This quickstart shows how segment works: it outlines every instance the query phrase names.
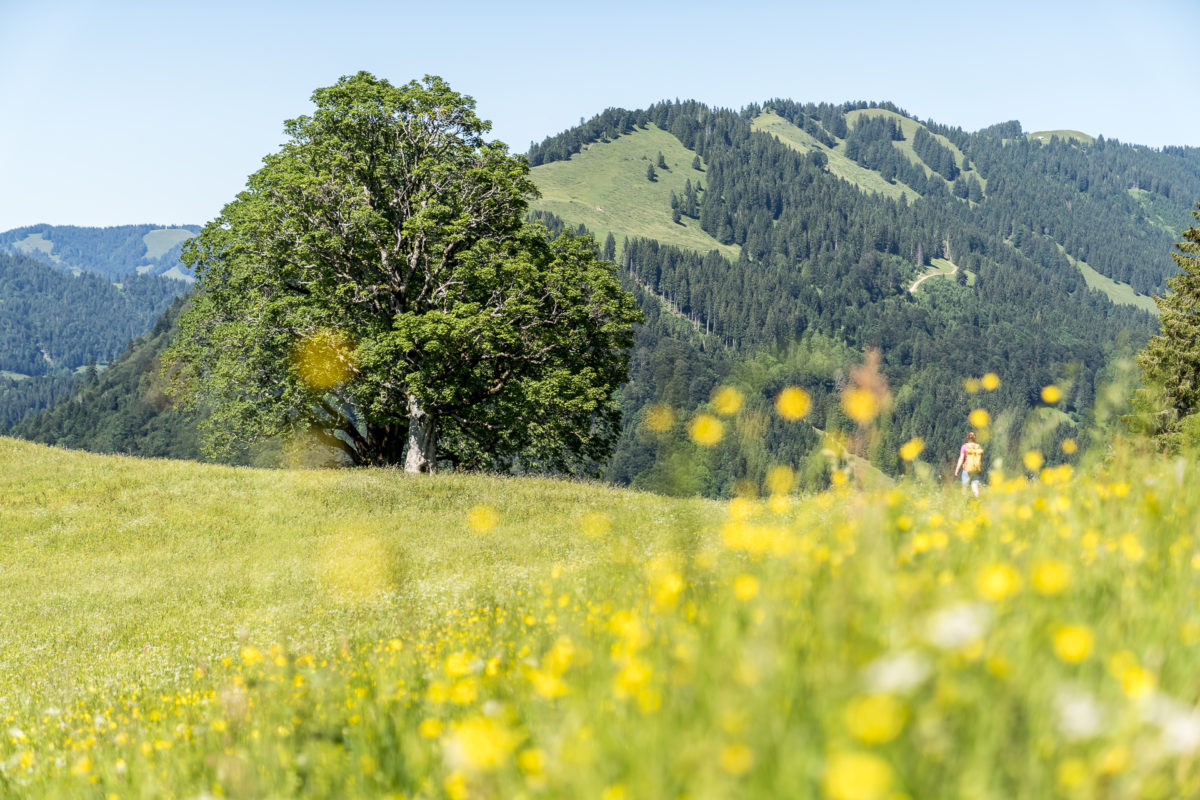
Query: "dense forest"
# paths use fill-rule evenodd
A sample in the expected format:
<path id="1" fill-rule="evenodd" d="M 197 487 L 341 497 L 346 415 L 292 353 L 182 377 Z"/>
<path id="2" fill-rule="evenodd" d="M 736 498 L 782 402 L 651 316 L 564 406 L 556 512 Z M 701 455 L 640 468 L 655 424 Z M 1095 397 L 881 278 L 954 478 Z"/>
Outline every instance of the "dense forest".
<path id="1" fill-rule="evenodd" d="M 1102 139 L 1027 136 L 1014 120 L 971 133 L 912 117 L 889 103 L 806 104 L 774 100 L 735 112 L 688 101 L 664 102 L 638 112 L 612 108 L 580 126 L 531 146 L 527 156 L 533 167 L 570 161 L 579 152 L 654 128 L 669 132 L 690 152 L 701 179 L 672 194 L 660 213 L 678 225 L 696 226 L 718 243 L 737 247 L 737 256 L 664 244 L 629 227 L 621 235 L 597 230 L 602 255 L 615 260 L 646 318 L 637 331 L 630 381 L 620 393 L 625 425 L 607 476 L 613 481 L 662 492 L 719 496 L 761 487 L 772 464 L 791 464 L 805 486 L 827 482 L 831 463 L 861 456 L 893 475 L 904 469 L 896 450 L 914 436 L 925 440 L 927 461 L 944 468 L 952 463 L 972 408 L 985 408 L 995 420 L 989 458 L 1014 460 L 1027 447 L 1041 447 L 1051 462 L 1064 458 L 1060 442 L 1083 436 L 1099 394 L 1158 327 L 1153 315 L 1091 289 L 1076 260 L 1147 295 L 1160 292 L 1174 269 L 1170 251 L 1200 192 L 1200 148 L 1149 149 Z M 111 370 L 81 386 L 72 402 L 20 425 L 17 433 L 44 441 L 155 455 L 188 454 L 195 436 L 150 421 L 163 407 L 152 379 L 153 347 L 170 333 L 169 319 Z M 880 353 L 880 374 L 890 388 L 891 404 L 871 442 L 858 441 L 838 398 L 869 352 Z M 691 442 L 683 424 L 700 409 L 712 409 L 713 392 L 722 385 L 738 386 L 746 404 L 719 444 L 705 449 Z M 777 393 L 790 384 L 804 387 L 814 404 L 803 425 L 786 424 L 770 412 Z M 889 195 L 871 192 L 833 173 L 833 158 L 857 165 L 901 190 Z M 813 144 L 800 149 L 754 127 L 767 111 L 795 126 Z M 935 262 L 956 268 L 953 279 L 933 279 L 910 292 L 914 279 Z M 999 390 L 975 394 L 967 380 L 991 371 L 1003 377 Z M 535 210 L 533 214 L 553 229 L 583 230 L 578 221 Z M 660 150 L 635 167 L 641 182 L 666 167 Z M 1039 393 L 1050 383 L 1063 388 L 1063 398 L 1047 406 Z M 668 408 L 673 425 L 647 424 Z"/>
<path id="2" fill-rule="evenodd" d="M 199 229 L 193 226 L 165 227 L 150 225 L 130 225 L 95 228 L 41 224 L 9 230 L 0 234 L 0 250 L 19 253 L 63 271 L 92 273 L 117 282 L 132 273 L 190 278 L 179 261 L 184 242 Z"/>

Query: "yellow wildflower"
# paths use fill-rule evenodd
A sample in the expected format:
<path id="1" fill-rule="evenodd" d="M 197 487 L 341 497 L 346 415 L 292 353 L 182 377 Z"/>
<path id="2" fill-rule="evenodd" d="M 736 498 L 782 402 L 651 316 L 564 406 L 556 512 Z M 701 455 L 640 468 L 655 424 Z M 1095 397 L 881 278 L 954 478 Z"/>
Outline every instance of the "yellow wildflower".
<path id="1" fill-rule="evenodd" d="M 674 425 L 675 415 L 671 407 L 663 404 L 656 404 L 649 407 L 646 413 L 645 420 L 646 427 L 653 432 L 661 433 L 667 431 Z"/>
<path id="2" fill-rule="evenodd" d="M 1043 401 L 1048 404 L 1054 404 L 1059 402 L 1062 397 L 1062 392 L 1060 388 L 1054 385 L 1048 385 L 1041 390 L 1041 397 Z"/>
<path id="3" fill-rule="evenodd" d="M 970 425 L 976 428 L 986 428 L 990 423 L 990 414 L 984 409 L 975 409 L 969 413 L 968 420 Z"/>
<path id="4" fill-rule="evenodd" d="M 1070 664 L 1076 664 L 1082 662 L 1089 656 L 1093 649 L 1094 639 L 1092 632 L 1086 625 L 1064 625 L 1057 628 L 1053 640 L 1055 653 L 1060 660 Z"/>
<path id="5" fill-rule="evenodd" d="M 981 386 L 984 390 L 993 391 L 998 388 L 999 388 L 1001 381 L 998 375 L 993 372 L 989 372 L 982 377 L 980 381 Z"/>
<path id="6" fill-rule="evenodd" d="M 900 447 L 899 452 L 902 459 L 909 462 L 916 460 L 920 455 L 924 448 L 925 443 L 921 437 L 915 437 Z"/>
<path id="7" fill-rule="evenodd" d="M 977 580 L 977 588 L 980 594 L 987 599 L 995 602 L 1005 599 L 1016 592 L 1020 585 L 1020 579 L 1016 571 L 1009 564 L 995 564 L 983 570 Z"/>
<path id="8" fill-rule="evenodd" d="M 790 386 L 782 390 L 776 398 L 775 407 L 778 414 L 785 420 L 794 421 L 801 419 L 809 413 L 812 404 L 811 397 L 806 391 L 798 387 Z"/>
<path id="9" fill-rule="evenodd" d="M 728 417 L 734 415 L 742 408 L 744 401 L 744 396 L 741 391 L 732 386 L 724 386 L 714 392 L 711 403 L 719 415 Z"/>
<path id="10" fill-rule="evenodd" d="M 906 721 L 906 714 L 903 704 L 890 694 L 872 694 L 856 698 L 847 705 L 843 712 L 843 720 L 846 727 L 857 739 L 868 744 L 882 744 L 893 740 L 899 735 Z"/>
<path id="11" fill-rule="evenodd" d="M 863 388 L 854 387 L 846 390 L 842 396 L 842 407 L 848 417 L 861 425 L 865 425 L 871 422 L 881 412 L 879 400 L 873 392 Z"/>
<path id="12" fill-rule="evenodd" d="M 822 783 L 825 794 L 833 800 L 879 800 L 888 796 L 894 781 L 894 773 L 889 764 L 877 755 L 863 752 L 842 752 L 834 755 L 829 760 Z"/>
<path id="13" fill-rule="evenodd" d="M 705 447 L 711 447 L 720 442 L 724 434 L 724 425 L 719 419 L 709 414 L 701 413 L 696 416 L 689 425 L 689 435 L 693 442 Z"/>

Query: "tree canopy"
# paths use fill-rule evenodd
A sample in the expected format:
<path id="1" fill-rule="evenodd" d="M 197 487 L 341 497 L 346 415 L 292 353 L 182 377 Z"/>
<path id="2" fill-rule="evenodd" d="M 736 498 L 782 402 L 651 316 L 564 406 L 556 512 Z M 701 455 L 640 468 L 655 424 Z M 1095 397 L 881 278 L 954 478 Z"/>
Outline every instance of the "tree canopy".
<path id="1" fill-rule="evenodd" d="M 1200 310 L 1200 229 L 1194 224 L 1183 232 L 1183 241 L 1176 245 L 1179 252 L 1171 253 L 1181 272 L 1167 280 L 1169 293 L 1156 299 L 1160 312 L 1161 333 L 1152 338 L 1137 360 L 1143 374 L 1145 385 L 1138 398 L 1140 417 L 1135 417 L 1169 449 L 1177 449 L 1181 444 L 1200 444 Z M 1200 221 L 1200 202 L 1192 215 Z"/>
<path id="2" fill-rule="evenodd" d="M 641 317 L 590 237 L 550 236 L 544 226 L 525 222 L 527 199 L 536 194 L 525 159 L 509 155 L 504 144 L 483 140 L 491 125 L 475 116 L 474 101 L 433 76 L 398 87 L 362 71 L 313 93 L 315 112 L 286 122 L 287 142 L 247 181 L 247 187 L 186 247 L 182 260 L 196 271 L 198 287 L 164 363 L 175 393 L 189 407 L 207 409 L 206 440 L 211 451 L 228 451 L 283 432 L 309 431 L 355 464 L 404 464 L 409 471 L 431 471 L 440 462 L 457 466 L 588 471 L 610 452 L 620 419 L 612 395 L 626 377 L 633 322 Z"/>

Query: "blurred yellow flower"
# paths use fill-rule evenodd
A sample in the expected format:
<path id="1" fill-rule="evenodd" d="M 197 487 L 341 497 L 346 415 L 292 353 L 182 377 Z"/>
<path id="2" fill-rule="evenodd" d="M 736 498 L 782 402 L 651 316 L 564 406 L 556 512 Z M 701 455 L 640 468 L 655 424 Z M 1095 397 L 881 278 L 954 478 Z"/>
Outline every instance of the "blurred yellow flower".
<path id="1" fill-rule="evenodd" d="M 1124 534 L 1120 540 L 1119 545 L 1124 556 L 1130 561 L 1135 563 L 1144 559 L 1146 552 L 1139 540 L 1134 534 Z"/>
<path id="2" fill-rule="evenodd" d="M 500 722 L 488 717 L 476 716 L 454 724 L 451 735 L 446 744 L 447 761 L 456 767 L 482 771 L 492 771 L 503 765 L 515 749 L 520 738 Z"/>
<path id="3" fill-rule="evenodd" d="M 984 409 L 975 409 L 969 413 L 968 420 L 970 425 L 976 428 L 986 428 L 990 423 L 990 414 Z"/>
<path id="4" fill-rule="evenodd" d="M 921 437 L 915 437 L 900 447 L 899 452 L 902 459 L 910 462 L 916 460 L 923 451 L 925 443 Z"/>
<path id="5" fill-rule="evenodd" d="M 689 435 L 693 442 L 705 447 L 711 447 L 720 442 L 724 434 L 724 425 L 719 419 L 709 414 L 701 413 L 696 416 L 689 425 Z"/>
<path id="6" fill-rule="evenodd" d="M 964 391 L 969 394 L 976 394 L 982 389 L 981 381 L 976 378 L 968 378 L 964 380 Z"/>
<path id="7" fill-rule="evenodd" d="M 1059 788 L 1070 794 L 1087 780 L 1092 773 L 1086 762 L 1079 758 L 1069 758 L 1060 763 L 1056 770 L 1056 780 Z"/>
<path id="8" fill-rule="evenodd" d="M 1154 674 L 1140 666 L 1130 666 L 1118 676 L 1123 692 L 1131 699 L 1138 699 L 1149 695 L 1155 688 L 1157 683 Z"/>
<path id="9" fill-rule="evenodd" d="M 712 397 L 712 405 L 720 416 L 731 416 L 735 414 L 742 408 L 744 401 L 744 394 L 734 386 L 724 386 L 715 391 Z"/>
<path id="10" fill-rule="evenodd" d="M 842 396 L 842 407 L 848 417 L 861 425 L 865 425 L 871 422 L 880 412 L 880 407 L 878 399 L 875 394 L 864 388 L 853 387 L 845 390 Z"/>
<path id="11" fill-rule="evenodd" d="M 882 744 L 893 740 L 899 735 L 906 721 L 906 712 L 902 703 L 891 694 L 873 694 L 856 697 L 845 707 L 842 717 L 847 730 L 862 742 L 869 744 Z"/>
<path id="12" fill-rule="evenodd" d="M 772 495 L 786 495 L 793 489 L 795 482 L 795 472 L 789 466 L 783 465 L 777 465 L 769 468 L 766 479 L 766 484 L 769 491 Z"/>
<path id="13" fill-rule="evenodd" d="M 754 755 L 752 750 L 743 743 L 734 743 L 726 746 L 722 749 L 719 760 L 720 765 L 723 771 L 733 776 L 741 776 L 750 770 L 754 763 Z"/>
<path id="14" fill-rule="evenodd" d="M 671 407 L 663 404 L 656 404 L 649 407 L 645 416 L 645 424 L 647 428 L 654 432 L 664 432 L 670 429 L 674 425 L 675 415 Z"/>
<path id="15" fill-rule="evenodd" d="M 760 584 L 757 578 L 748 574 L 740 574 L 734 580 L 733 587 L 735 596 L 741 601 L 745 602 L 750 600 L 757 596 L 760 590 Z"/>
<path id="16" fill-rule="evenodd" d="M 1062 441 L 1061 446 L 1062 451 L 1064 454 L 1071 455 L 1077 451 L 1078 445 L 1075 439 L 1071 438 L 1067 438 Z"/>
<path id="17" fill-rule="evenodd" d="M 981 572 L 977 580 L 977 589 L 982 596 L 993 602 L 1003 600 L 1016 592 L 1020 585 L 1020 579 L 1014 568 L 1007 564 L 994 564 Z"/>
<path id="18" fill-rule="evenodd" d="M 1062 392 L 1060 388 L 1055 385 L 1048 385 L 1041 390 L 1041 399 L 1048 404 L 1054 404 L 1059 402 L 1062 397 Z"/>
<path id="19" fill-rule="evenodd" d="M 822 783 L 825 794 L 833 800 L 881 800 L 889 795 L 894 782 L 894 772 L 888 763 L 880 757 L 871 753 L 861 752 L 842 752 L 834 754 L 829 760 Z"/>
<path id="20" fill-rule="evenodd" d="M 297 376 L 312 389 L 319 391 L 326 391 L 342 383 L 350 377 L 354 370 L 352 359 L 353 342 L 343 333 L 330 329 L 320 329 L 303 338 L 296 347 L 293 353 L 293 361 Z"/>
<path id="21" fill-rule="evenodd" d="M 1035 566 L 1032 577 L 1032 583 L 1035 590 L 1039 593 L 1045 595 L 1056 595 L 1062 593 L 1070 582 L 1070 572 L 1068 567 L 1062 562 L 1051 560 L 1041 562 Z"/>
<path id="22" fill-rule="evenodd" d="M 1094 639 L 1091 629 L 1083 625 L 1064 625 L 1058 627 L 1055 631 L 1053 639 L 1054 651 L 1058 658 L 1066 663 L 1075 664 L 1082 662 L 1090 655 L 1093 649 Z"/>
<path id="23" fill-rule="evenodd" d="M 796 421 L 807 415 L 811 408 L 811 397 L 805 390 L 798 387 L 790 386 L 783 389 L 776 398 L 775 407 L 778 414 L 784 419 L 790 421 Z"/>
<path id="24" fill-rule="evenodd" d="M 1023 462 L 1026 468 L 1032 472 L 1036 472 L 1041 469 L 1044 463 L 1044 459 L 1042 453 L 1037 450 L 1030 450 L 1023 455 Z"/>
<path id="25" fill-rule="evenodd" d="M 604 536 L 611 530 L 611 522 L 607 514 L 603 512 L 589 512 L 582 517 L 581 526 L 584 534 L 592 538 L 596 538 Z"/>
<path id="26" fill-rule="evenodd" d="M 491 505 L 479 504 L 470 508 L 467 513 L 467 520 L 468 526 L 474 533 L 486 533 L 495 528 L 499 521 L 499 514 Z"/>
<path id="27" fill-rule="evenodd" d="M 1001 381 L 998 375 L 993 372 L 989 372 L 982 377 L 980 382 L 983 389 L 989 391 L 994 391 L 1000 386 Z"/>
<path id="28" fill-rule="evenodd" d="M 435 739 L 439 737 L 443 730 L 443 725 L 440 720 L 432 718 L 427 718 L 418 725 L 418 732 L 421 737 L 428 739 Z"/>

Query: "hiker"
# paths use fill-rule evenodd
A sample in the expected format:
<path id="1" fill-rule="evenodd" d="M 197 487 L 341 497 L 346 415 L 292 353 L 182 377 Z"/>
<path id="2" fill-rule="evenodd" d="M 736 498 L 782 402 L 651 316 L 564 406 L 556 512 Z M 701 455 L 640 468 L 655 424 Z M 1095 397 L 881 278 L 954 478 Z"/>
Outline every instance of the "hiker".
<path id="1" fill-rule="evenodd" d="M 979 476 L 982 471 L 982 465 L 983 447 L 976 442 L 976 434 L 973 430 L 967 433 L 967 441 L 960 449 L 960 456 L 956 465 L 955 472 L 956 477 L 961 473 L 964 493 L 969 484 L 974 496 L 978 497 L 980 493 L 980 483 Z"/>

